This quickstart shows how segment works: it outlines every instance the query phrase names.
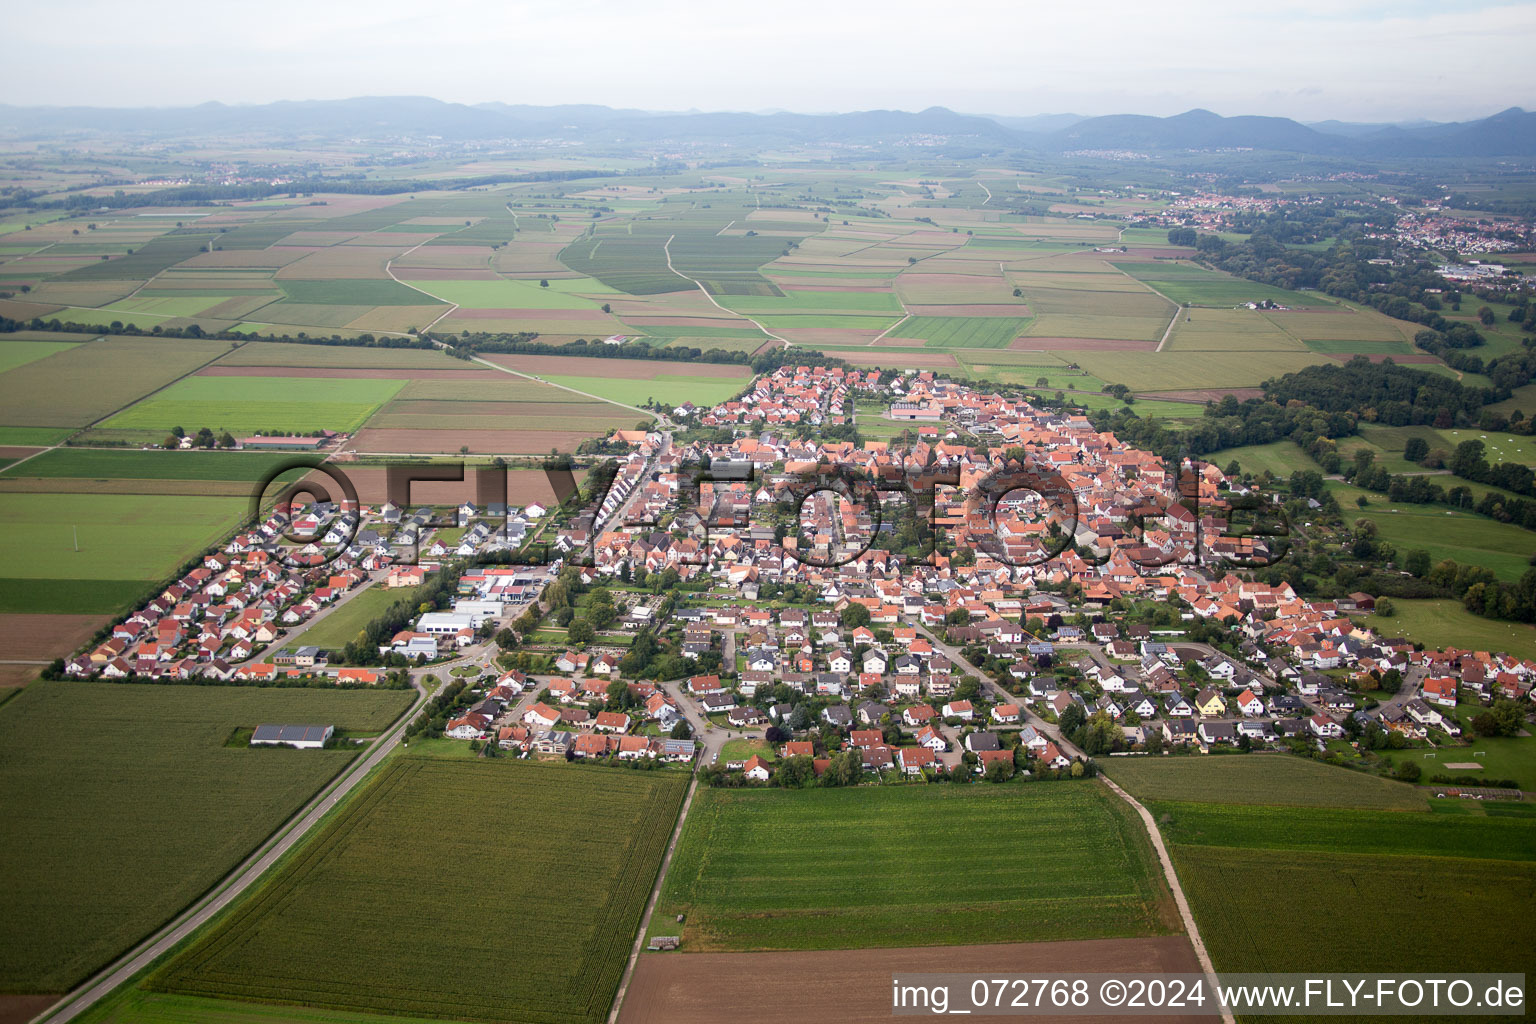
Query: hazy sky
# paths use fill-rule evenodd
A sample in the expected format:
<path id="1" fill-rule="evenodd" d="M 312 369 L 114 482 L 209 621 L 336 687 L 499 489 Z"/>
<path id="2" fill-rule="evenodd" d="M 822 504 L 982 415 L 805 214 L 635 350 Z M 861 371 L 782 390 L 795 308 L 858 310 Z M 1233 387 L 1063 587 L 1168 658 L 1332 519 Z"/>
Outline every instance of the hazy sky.
<path id="1" fill-rule="evenodd" d="M 213 100 L 234 103 L 376 95 L 427 95 L 458 102 L 591 103 L 648 108 L 816 111 L 944 106 L 963 111 L 1015 115 L 1051 112 L 1172 114 L 1199 105 L 1223 114 L 1260 113 L 1314 120 L 1459 119 L 1484 116 L 1510 105 L 1536 107 L 1536 2 L 1310 0 L 1258 4 L 1250 0 L 1009 0 L 852 0 L 775 0 L 767 5 L 715 0 L 542 0 L 272 0 L 258 5 L 178 0 L 52 0 L 17 5 L 7 13 L 7 70 L 0 83 L 0 101 L 17 104 L 184 105 Z"/>

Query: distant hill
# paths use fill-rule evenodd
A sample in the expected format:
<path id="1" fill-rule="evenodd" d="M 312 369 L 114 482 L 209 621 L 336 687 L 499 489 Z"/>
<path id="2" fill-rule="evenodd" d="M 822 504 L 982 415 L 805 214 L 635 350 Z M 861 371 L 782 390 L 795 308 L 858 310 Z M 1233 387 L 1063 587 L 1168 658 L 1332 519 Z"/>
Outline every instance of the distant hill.
<path id="1" fill-rule="evenodd" d="M 591 105 L 537 106 L 496 102 L 468 105 L 421 97 L 361 97 L 347 100 L 290 102 L 238 107 L 213 102 L 186 108 L 0 107 L 0 133 L 23 138 L 110 134 L 134 136 L 224 136 L 257 133 L 284 138 L 499 140 L 558 140 L 595 145 L 719 144 L 746 147 L 791 144 L 842 144 L 880 148 L 920 147 L 937 154 L 1018 151 L 1057 153 L 1086 150 L 1125 150 L 1159 154 L 1244 150 L 1284 152 L 1359 158 L 1536 156 L 1536 116 L 1515 106 L 1477 122 L 1366 124 L 1329 121 L 1306 125 L 1287 118 L 1252 116 L 1224 117 L 1200 108 L 1166 118 L 1129 114 L 1090 117 L 1066 114 L 1014 117 L 965 115 L 937 106 L 918 112 L 879 110 L 834 114 L 707 112 L 656 112 Z"/>

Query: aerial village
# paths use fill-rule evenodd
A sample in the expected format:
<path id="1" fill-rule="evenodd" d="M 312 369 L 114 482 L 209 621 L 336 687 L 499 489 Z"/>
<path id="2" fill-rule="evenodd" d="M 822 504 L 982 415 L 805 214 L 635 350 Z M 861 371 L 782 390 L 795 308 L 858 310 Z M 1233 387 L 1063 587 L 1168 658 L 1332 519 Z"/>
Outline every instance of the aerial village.
<path id="1" fill-rule="evenodd" d="M 977 391 L 929 373 L 798 366 L 758 377 L 744 394 L 709 409 L 681 408 L 654 429 L 615 434 L 628 447 L 606 492 L 585 504 L 403 509 L 314 502 L 280 503 L 62 667 L 68 676 L 172 680 L 200 677 L 259 684 L 309 679 L 356 686 L 459 677 L 442 735 L 498 754 L 652 765 L 701 763 L 723 784 L 772 783 L 777 775 L 859 771 L 887 778 L 1062 776 L 1091 772 L 1093 757 L 1282 748 L 1328 753 L 1378 734 L 1394 745 L 1459 743 L 1458 706 L 1529 700 L 1536 664 L 1491 651 L 1421 650 L 1407 640 L 1377 636 L 1357 621 L 1374 600 L 1303 601 L 1288 585 L 1256 583 L 1239 567 L 1265 555 L 1265 537 L 1235 527 L 1238 507 L 1268 502 L 1209 464 L 1171 468 L 1076 416 Z M 418 593 L 436 577 L 452 583 L 359 659 L 305 640 L 309 627 L 368 588 Z M 858 406 L 882 408 L 888 439 L 841 440 Z M 603 616 L 554 615 L 553 589 L 602 599 Z M 525 552 L 535 536 L 548 544 L 545 564 L 493 564 L 492 556 Z M 436 538 L 445 513 L 460 527 L 451 543 Z"/>

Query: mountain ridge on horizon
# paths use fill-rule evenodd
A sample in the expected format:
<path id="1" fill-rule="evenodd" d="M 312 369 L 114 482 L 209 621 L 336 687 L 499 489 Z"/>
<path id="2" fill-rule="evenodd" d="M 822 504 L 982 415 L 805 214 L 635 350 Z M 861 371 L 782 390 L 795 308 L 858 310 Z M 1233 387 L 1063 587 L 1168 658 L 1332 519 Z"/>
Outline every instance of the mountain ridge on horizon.
<path id="1" fill-rule="evenodd" d="M 598 145 L 724 142 L 771 145 L 789 143 L 913 144 L 918 136 L 929 149 L 941 138 L 949 149 L 1051 153 L 1123 151 L 1171 154 L 1191 151 L 1256 150 L 1366 159 L 1428 157 L 1482 158 L 1536 156 L 1536 114 L 1514 105 L 1487 117 L 1469 121 L 1350 122 L 1334 120 L 1304 123 L 1290 118 L 1260 115 L 1222 116 L 1200 107 L 1167 117 L 1140 114 L 1009 116 L 959 113 L 937 105 L 915 112 L 881 109 L 832 113 L 704 111 L 667 112 L 589 104 L 535 105 L 491 101 L 470 105 L 420 96 L 368 96 L 339 100 L 288 100 L 235 106 L 217 101 L 179 107 L 0 106 L 0 132 L 25 138 L 87 133 L 165 134 L 210 132 L 312 134 L 378 139 L 417 136 L 462 141 L 481 139 L 563 140 Z"/>

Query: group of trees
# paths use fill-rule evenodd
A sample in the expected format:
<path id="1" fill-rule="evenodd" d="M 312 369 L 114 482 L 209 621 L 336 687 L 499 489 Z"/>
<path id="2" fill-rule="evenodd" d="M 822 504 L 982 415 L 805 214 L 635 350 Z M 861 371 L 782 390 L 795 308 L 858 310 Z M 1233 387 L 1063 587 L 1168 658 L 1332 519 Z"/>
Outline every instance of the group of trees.
<path id="1" fill-rule="evenodd" d="M 209 427 L 201 427 L 193 438 L 194 447 L 209 449 L 216 447 L 230 449 L 235 448 L 236 440 L 226 429 L 216 436 Z M 170 449 L 180 448 L 180 441 L 188 436 L 185 430 L 179 425 L 174 427 L 163 442 L 163 447 Z"/>
<path id="2" fill-rule="evenodd" d="M 386 646 L 397 633 L 406 628 L 422 613 L 451 607 L 461 570 L 453 566 L 445 566 L 429 577 L 415 593 L 416 603 L 404 597 L 397 600 L 364 627 L 356 638 L 345 645 L 341 656 L 344 663 L 352 665 L 376 665 L 389 663 L 378 649 Z"/>

